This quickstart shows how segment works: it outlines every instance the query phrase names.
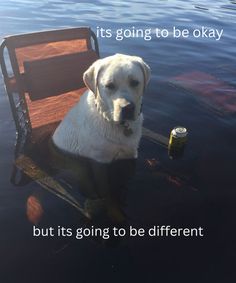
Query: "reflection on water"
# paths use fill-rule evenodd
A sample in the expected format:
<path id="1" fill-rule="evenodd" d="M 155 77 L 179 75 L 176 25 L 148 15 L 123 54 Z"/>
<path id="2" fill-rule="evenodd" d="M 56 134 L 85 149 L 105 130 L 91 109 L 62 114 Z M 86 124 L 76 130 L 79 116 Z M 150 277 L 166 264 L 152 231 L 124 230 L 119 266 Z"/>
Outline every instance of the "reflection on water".
<path id="1" fill-rule="evenodd" d="M 26 214 L 29 221 L 34 224 L 38 224 L 42 218 L 43 216 L 44 211 L 41 203 L 39 198 L 36 198 L 38 197 L 34 195 L 30 195 L 27 200 L 26 207 Z"/>
<path id="2" fill-rule="evenodd" d="M 20 186 L 10 185 L 15 136 L 15 130 L 7 100 L 4 94 L 3 82 L 0 78 L 0 129 L 1 133 L 0 186 L 0 251 L 0 269 L 3 282 L 30 282 L 33 274 L 34 281 L 87 282 L 108 278 L 113 282 L 139 281 L 152 283 L 154 278 L 162 282 L 186 281 L 197 282 L 234 282 L 231 264 L 235 262 L 235 226 L 234 222 L 235 208 L 235 163 L 236 159 L 235 142 L 235 87 L 236 61 L 235 36 L 236 32 L 235 17 L 235 1 L 220 0 L 216 2 L 204 1 L 132 1 L 128 2 L 116 1 L 59 1 L 1 0 L 0 5 L 0 36 L 49 29 L 90 25 L 95 32 L 97 26 L 105 28 L 164 28 L 170 29 L 174 26 L 191 30 L 204 26 L 225 30 L 221 40 L 200 39 L 154 39 L 146 42 L 142 38 L 117 41 L 113 38 L 98 38 L 102 57 L 116 53 L 127 53 L 142 56 L 152 69 L 152 78 L 144 98 L 145 127 L 167 137 L 174 126 L 183 125 L 189 130 L 189 138 L 184 157 L 179 160 L 170 160 L 166 148 L 146 138 L 142 139 L 136 166 L 131 160 L 104 167 L 87 160 L 69 162 L 53 157 L 54 163 L 49 162 L 49 152 L 39 149 L 35 155 L 29 149 L 23 154 L 30 159 L 23 159 L 25 165 L 32 161 L 37 164 L 36 168 L 43 178 L 32 181 L 26 176 L 19 176 Z M 140 227 L 147 227 L 158 224 L 193 227 L 202 226 L 207 230 L 203 240 L 167 239 L 123 239 L 115 249 L 109 249 L 95 241 L 64 239 L 33 239 L 32 234 L 32 224 L 37 223 L 44 227 L 63 225 L 71 228 L 80 225 L 111 225 L 115 223 Z"/>

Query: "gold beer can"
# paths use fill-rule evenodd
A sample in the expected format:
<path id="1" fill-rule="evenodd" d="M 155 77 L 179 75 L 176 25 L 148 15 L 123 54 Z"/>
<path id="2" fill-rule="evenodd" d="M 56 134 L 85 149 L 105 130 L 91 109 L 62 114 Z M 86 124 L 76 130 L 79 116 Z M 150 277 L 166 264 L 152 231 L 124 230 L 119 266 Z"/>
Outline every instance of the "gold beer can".
<path id="1" fill-rule="evenodd" d="M 184 151 L 185 146 L 187 141 L 187 137 L 188 133 L 186 128 L 181 126 L 177 126 L 171 131 L 170 136 L 169 142 L 168 149 L 169 156 L 173 159 L 173 158 L 177 158 L 182 156 Z"/>

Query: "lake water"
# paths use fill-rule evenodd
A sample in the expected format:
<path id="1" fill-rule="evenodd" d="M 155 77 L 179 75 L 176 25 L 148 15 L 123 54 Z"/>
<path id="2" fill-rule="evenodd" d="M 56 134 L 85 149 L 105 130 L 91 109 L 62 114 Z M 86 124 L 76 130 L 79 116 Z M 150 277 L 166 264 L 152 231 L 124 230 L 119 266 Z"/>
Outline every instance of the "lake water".
<path id="1" fill-rule="evenodd" d="M 193 238 L 175 237 L 128 237 L 105 240 L 94 238 L 77 240 L 73 237 L 53 237 L 37 238 L 32 236 L 32 222 L 40 220 L 40 227 L 54 227 L 61 226 L 74 228 L 88 225 L 77 210 L 60 198 L 44 190 L 40 184 L 33 181 L 18 187 L 11 184 L 10 180 L 14 157 L 15 129 L 2 79 L 0 79 L 0 219 L 0 282 L 113 282 L 229 282 L 235 282 L 234 269 L 236 258 L 236 231 L 235 227 L 236 205 L 236 150 L 235 146 L 236 136 L 236 1 L 230 1 L 129 1 L 95 1 L 88 3 L 84 1 L 58 1 L 0 0 L 0 38 L 13 34 L 81 26 L 89 26 L 96 32 L 99 27 L 113 32 L 111 37 L 98 37 L 101 57 L 117 53 L 124 53 L 141 56 L 151 67 L 152 77 L 144 97 L 143 110 L 145 119 L 144 126 L 166 137 L 175 126 L 182 125 L 188 129 L 189 136 L 186 150 L 183 159 L 171 160 L 168 156 L 167 149 L 147 139 L 142 139 L 136 166 L 131 162 L 118 164 L 108 169 L 111 187 L 118 199 L 117 203 L 106 204 L 111 216 L 108 220 L 101 211 L 102 204 L 80 192 L 77 197 L 83 201 L 96 216 L 93 225 L 104 227 L 111 225 L 111 218 L 116 225 L 124 224 L 147 229 L 156 225 L 170 225 L 174 227 L 204 227 L 204 237 Z M 152 29 L 151 40 L 146 40 L 141 37 L 116 40 L 115 32 L 120 29 Z M 223 35 L 218 41 L 217 37 L 192 37 L 193 31 L 201 28 L 223 30 Z M 173 38 L 173 26 L 179 29 L 187 29 L 190 34 L 185 38 Z M 155 33 L 156 28 L 169 30 L 169 36 L 165 38 L 156 38 Z M 61 171 L 57 178 L 64 178 L 67 173 Z"/>

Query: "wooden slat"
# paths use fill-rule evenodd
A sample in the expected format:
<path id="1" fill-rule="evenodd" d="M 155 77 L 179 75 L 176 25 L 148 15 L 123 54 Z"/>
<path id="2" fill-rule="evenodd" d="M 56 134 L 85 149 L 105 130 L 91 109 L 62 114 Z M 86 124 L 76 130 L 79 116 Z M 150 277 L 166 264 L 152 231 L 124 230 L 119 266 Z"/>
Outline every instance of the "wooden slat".
<path id="1" fill-rule="evenodd" d="M 87 45 L 87 40 L 85 39 L 72 39 L 74 40 L 70 40 L 60 41 L 56 42 L 42 43 L 35 45 L 31 45 L 20 48 L 16 48 L 15 51 L 18 64 L 20 73 L 24 73 L 24 67 L 23 65 L 25 61 L 44 59 L 56 56 L 60 56 L 74 53 L 87 51 L 89 49 Z"/>
<path id="2" fill-rule="evenodd" d="M 81 27 L 79 28 L 75 28 L 60 30 L 55 30 L 39 32 L 17 35 L 10 36 L 5 38 L 5 41 L 8 48 L 14 48 L 12 49 L 43 43 L 61 41 L 67 40 L 78 39 L 90 38 L 91 34 L 91 32 L 90 28 L 86 27 Z"/>
<path id="3" fill-rule="evenodd" d="M 36 60 L 30 61 L 24 63 L 25 73 L 25 79 L 26 89 L 28 92 L 31 100 L 35 100 L 42 99 L 46 97 L 58 95 L 64 93 L 78 89 L 85 86 L 83 80 L 83 74 L 86 70 L 98 57 L 96 52 L 90 49 L 89 51 L 71 54 L 67 55 L 57 56 L 50 58 L 40 60 Z"/>
<path id="4" fill-rule="evenodd" d="M 33 130 L 40 127 L 41 128 L 49 124 L 61 121 L 69 110 L 78 102 L 81 96 L 87 88 L 83 88 L 78 90 L 56 96 L 50 97 L 43 99 L 32 101 L 27 94 L 26 97 L 26 101 L 28 108 L 32 129 Z M 39 134 L 36 135 L 39 136 Z"/>
<path id="5" fill-rule="evenodd" d="M 169 142 L 169 139 L 166 137 L 151 130 L 144 127 L 142 129 L 142 136 L 150 140 L 155 143 L 157 143 L 165 147 L 167 147 Z"/>

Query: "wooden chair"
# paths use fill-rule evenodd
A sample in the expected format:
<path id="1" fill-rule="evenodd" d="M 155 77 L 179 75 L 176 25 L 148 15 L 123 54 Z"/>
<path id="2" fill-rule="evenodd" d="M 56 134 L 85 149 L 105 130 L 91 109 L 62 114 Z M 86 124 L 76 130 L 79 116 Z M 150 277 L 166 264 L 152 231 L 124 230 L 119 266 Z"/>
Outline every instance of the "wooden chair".
<path id="1" fill-rule="evenodd" d="M 8 96 L 18 135 L 20 136 L 24 135 L 30 138 L 31 142 L 36 142 L 43 139 L 52 132 L 68 111 L 80 98 L 85 89 L 83 81 L 83 73 L 93 62 L 99 58 L 99 52 L 97 40 L 95 35 L 89 27 L 80 27 L 67 29 L 38 32 L 34 33 L 10 36 L 6 37 L 3 41 L 0 48 L 0 62 Z"/>

